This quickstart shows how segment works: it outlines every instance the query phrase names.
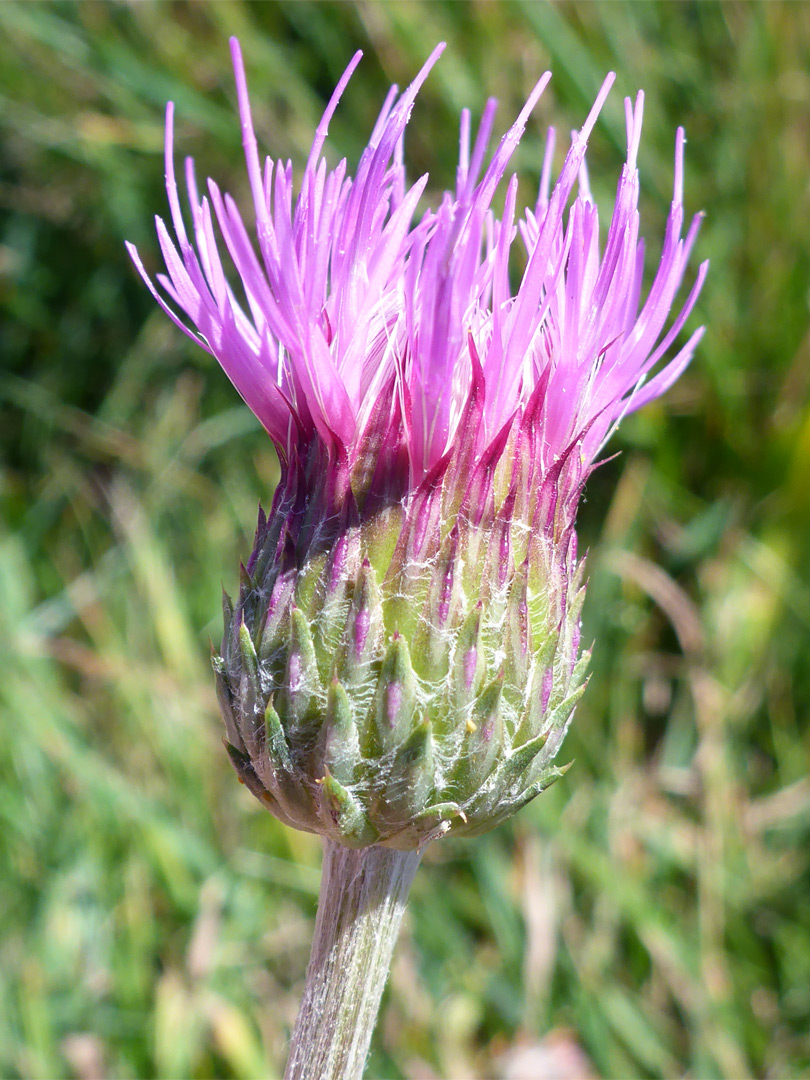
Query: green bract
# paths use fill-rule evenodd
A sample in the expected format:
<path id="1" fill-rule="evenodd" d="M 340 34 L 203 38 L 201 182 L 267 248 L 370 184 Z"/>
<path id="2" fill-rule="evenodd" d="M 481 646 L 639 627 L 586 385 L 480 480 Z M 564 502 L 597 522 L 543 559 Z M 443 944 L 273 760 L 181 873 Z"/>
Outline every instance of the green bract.
<path id="1" fill-rule="evenodd" d="M 570 522 L 559 493 L 560 469 L 534 488 L 522 484 L 531 468 L 529 441 L 518 423 L 487 464 L 473 469 L 458 454 L 414 493 L 372 492 L 360 466 L 343 473 L 315 458 L 289 474 L 295 478 L 279 491 L 268 520 L 261 513 L 253 555 L 243 574 L 237 605 L 226 599 L 222 655 L 213 658 L 230 756 L 243 783 L 283 822 L 357 848 L 375 843 L 410 850 L 444 834 L 474 835 L 494 827 L 551 784 L 564 770 L 552 765 L 584 683 L 587 654 L 577 661 L 580 609 L 584 595 Z"/>

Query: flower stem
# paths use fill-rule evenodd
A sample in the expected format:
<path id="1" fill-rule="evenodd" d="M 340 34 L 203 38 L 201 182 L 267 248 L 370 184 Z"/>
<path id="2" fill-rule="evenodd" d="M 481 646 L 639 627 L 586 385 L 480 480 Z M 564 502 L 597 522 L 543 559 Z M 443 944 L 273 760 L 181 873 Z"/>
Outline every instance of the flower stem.
<path id="1" fill-rule="evenodd" d="M 410 887 L 421 857 L 418 851 L 398 851 L 379 846 L 353 850 L 325 838 L 323 868 L 315 931 L 303 998 L 293 1033 L 285 1080 L 360 1080 L 362 1074 Z"/>

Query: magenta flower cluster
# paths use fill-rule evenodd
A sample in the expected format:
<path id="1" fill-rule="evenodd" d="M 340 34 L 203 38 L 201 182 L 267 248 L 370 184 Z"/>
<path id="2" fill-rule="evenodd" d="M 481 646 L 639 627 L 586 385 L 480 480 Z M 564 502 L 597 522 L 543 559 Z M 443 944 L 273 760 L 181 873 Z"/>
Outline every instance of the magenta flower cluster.
<path id="1" fill-rule="evenodd" d="M 673 357 L 666 357 L 698 298 L 708 265 L 702 263 L 683 307 L 670 323 L 670 314 L 701 222 L 698 214 L 683 237 L 683 129 L 676 134 L 673 195 L 660 262 L 643 300 L 644 241 L 639 235 L 637 156 L 642 125 L 643 95 L 626 104 L 627 152 L 603 249 L 600 243 L 598 211 L 589 189 L 585 161 L 586 145 L 614 78 L 609 74 L 582 129 L 574 134 L 555 184 L 551 183 L 555 133 L 549 129 L 537 202 L 517 217 L 517 177 L 507 180 L 503 216 L 497 218 L 491 206 L 532 110 L 551 78 L 546 72 L 485 166 L 497 103 L 488 101 L 471 147 L 470 113 L 462 112 L 456 187 L 433 209 L 419 210 L 428 175 L 407 184 L 402 140 L 418 91 L 445 46 L 439 44 L 405 93 L 392 86 L 352 178 L 344 159 L 331 171 L 322 155 L 330 121 L 361 54 L 354 56 L 323 114 L 296 195 L 291 164 L 259 157 L 239 44 L 231 44 L 255 223 L 254 237 L 232 198 L 209 179 L 207 195 L 199 193 L 192 160 L 186 159 L 185 174 L 191 229 L 185 225 L 173 163 L 173 106 L 167 107 L 166 176 L 174 238 L 160 217 L 156 227 L 168 274 L 156 276 L 169 301 L 153 285 L 132 245 L 130 255 L 159 304 L 186 334 L 214 355 L 273 440 L 284 463 L 315 441 L 349 466 L 374 426 L 396 409 L 413 490 L 451 450 L 474 382 L 483 398 L 473 457 L 477 459 L 531 404 L 540 476 L 575 445 L 585 473 L 619 419 L 665 391 L 687 366 L 704 329 L 697 329 Z M 237 296 L 223 267 L 216 229 L 240 278 L 242 297 Z M 523 244 L 525 268 L 515 288 L 509 278 L 514 244 Z"/>
<path id="2" fill-rule="evenodd" d="M 671 315 L 700 226 L 699 214 L 683 232 L 683 130 L 676 135 L 673 195 L 658 268 L 644 291 L 645 248 L 640 236 L 638 155 L 644 96 L 626 104 L 627 152 L 609 225 L 603 237 L 585 166 L 586 146 L 614 79 L 608 75 L 554 182 L 555 136 L 548 131 L 537 200 L 519 213 L 517 178 L 504 176 L 549 75 L 542 76 L 516 120 L 490 153 L 496 103 L 489 100 L 473 137 L 469 111 L 462 111 L 456 186 L 426 209 L 427 175 L 407 184 L 403 138 L 417 94 L 444 47 L 438 46 L 405 93 L 392 86 L 352 177 L 344 160 L 330 170 L 323 155 L 329 124 L 361 54 L 356 54 L 326 107 L 299 184 L 288 161 L 260 161 L 239 44 L 231 43 L 254 220 L 250 223 L 212 180 L 201 193 L 191 160 L 185 166 L 187 208 L 182 206 L 174 168 L 172 105 L 166 116 L 166 177 L 172 227 L 156 219 L 166 270 L 153 284 L 131 244 L 132 259 L 160 305 L 184 332 L 215 356 L 277 447 L 282 470 L 269 515 L 260 510 L 256 537 L 234 601 L 225 597 L 223 645 L 213 660 L 229 755 L 242 782 L 280 820 L 354 848 L 379 845 L 413 851 L 446 834 L 474 836 L 499 824 L 563 774 L 554 763 L 584 686 L 589 653 L 580 651 L 584 574 L 574 529 L 580 494 L 601 448 L 620 418 L 666 390 L 688 365 L 703 330 L 676 346 L 706 276 L 701 264 L 684 304 Z"/>

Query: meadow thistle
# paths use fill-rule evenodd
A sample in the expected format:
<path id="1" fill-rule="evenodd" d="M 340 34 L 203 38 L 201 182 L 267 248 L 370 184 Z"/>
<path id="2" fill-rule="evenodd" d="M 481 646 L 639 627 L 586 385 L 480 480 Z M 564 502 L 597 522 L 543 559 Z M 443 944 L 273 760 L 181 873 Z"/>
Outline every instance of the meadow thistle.
<path id="1" fill-rule="evenodd" d="M 487 161 L 496 103 L 488 101 L 473 139 L 469 111 L 462 112 L 456 187 L 424 209 L 427 175 L 407 183 L 402 141 L 417 93 L 444 46 L 437 47 L 405 93 L 392 86 L 352 177 L 344 159 L 331 170 L 323 156 L 328 124 L 361 54 L 354 56 L 324 112 L 298 186 L 290 163 L 259 159 L 239 44 L 231 42 L 254 221 L 250 223 L 212 180 L 201 195 L 190 159 L 185 162 L 187 216 L 181 207 L 173 158 L 173 109 L 166 110 L 166 178 L 173 233 L 159 217 L 156 228 L 167 271 L 153 285 L 133 247 L 130 255 L 160 305 L 184 332 L 215 356 L 276 447 L 282 472 L 269 514 L 260 513 L 253 552 L 243 568 L 237 602 L 225 601 L 225 634 L 214 664 L 228 752 L 244 784 L 281 822 L 325 837 L 324 882 L 308 983 L 287 1076 L 351 1078 L 360 1074 L 408 887 L 424 845 L 444 835 L 476 835 L 506 819 L 562 774 L 554 762 L 584 684 L 588 654 L 579 648 L 584 565 L 577 555 L 575 521 L 580 494 L 606 440 L 621 418 L 664 392 L 688 365 L 703 328 L 668 356 L 697 299 L 708 266 L 704 262 L 678 315 L 669 316 L 699 229 L 699 215 L 683 234 L 683 130 L 676 134 L 673 193 L 660 262 L 643 299 L 644 242 L 639 235 L 637 159 L 644 95 L 626 103 L 627 154 L 603 248 L 584 161 L 587 142 L 612 83 L 609 75 L 553 182 L 554 130 L 548 130 L 537 201 L 518 216 L 516 176 L 507 179 L 501 217 L 491 207 L 533 108 L 551 77 L 545 73 Z M 239 277 L 239 296 L 222 266 L 223 247 Z M 515 246 L 522 247 L 522 274 L 510 278 Z"/>

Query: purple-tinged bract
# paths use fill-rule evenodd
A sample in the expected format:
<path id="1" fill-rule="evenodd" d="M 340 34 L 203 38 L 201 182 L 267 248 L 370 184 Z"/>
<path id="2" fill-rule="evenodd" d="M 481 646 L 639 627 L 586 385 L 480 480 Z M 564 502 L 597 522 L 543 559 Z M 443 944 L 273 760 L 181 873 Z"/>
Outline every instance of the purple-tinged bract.
<path id="1" fill-rule="evenodd" d="M 699 227 L 699 215 L 683 233 L 683 130 L 676 132 L 674 194 L 658 269 L 643 299 L 644 243 L 639 234 L 637 157 L 644 95 L 625 103 L 628 150 L 603 248 L 585 165 L 586 144 L 614 78 L 608 76 L 553 185 L 554 130 L 549 130 L 537 202 L 517 217 L 517 178 L 507 180 L 503 216 L 497 219 L 491 204 L 549 74 L 543 76 L 486 164 L 496 104 L 488 101 L 474 141 L 463 111 L 456 188 L 419 216 L 428 176 L 407 185 L 402 140 L 419 89 L 443 49 L 440 45 L 403 95 L 392 86 L 353 177 L 344 159 L 331 171 L 322 157 L 328 124 L 361 54 L 355 55 L 325 110 L 296 194 L 291 163 L 259 159 L 239 45 L 231 41 L 252 205 L 254 228 L 212 180 L 201 198 L 190 159 L 185 168 L 190 227 L 186 225 L 173 168 L 173 106 L 167 109 L 166 176 L 174 240 L 161 218 L 156 225 L 167 271 L 153 286 L 132 246 L 131 255 L 155 298 L 182 330 L 215 356 L 275 444 L 283 470 L 270 515 L 261 519 L 235 608 L 226 600 L 226 634 L 215 667 L 229 750 L 240 777 L 282 820 L 357 847 L 377 842 L 412 848 L 446 832 L 473 834 L 496 825 L 560 775 L 552 764 L 583 686 L 587 655 L 579 657 L 579 613 L 584 593 L 574 527 L 578 499 L 597 455 L 619 419 L 665 391 L 685 369 L 703 332 L 698 328 L 674 356 L 668 355 L 696 301 L 708 266 L 704 263 L 679 314 L 669 318 Z M 219 254 L 223 245 L 240 278 L 240 297 L 230 285 Z M 514 244 L 522 246 L 524 269 L 515 288 L 509 274 Z"/>

